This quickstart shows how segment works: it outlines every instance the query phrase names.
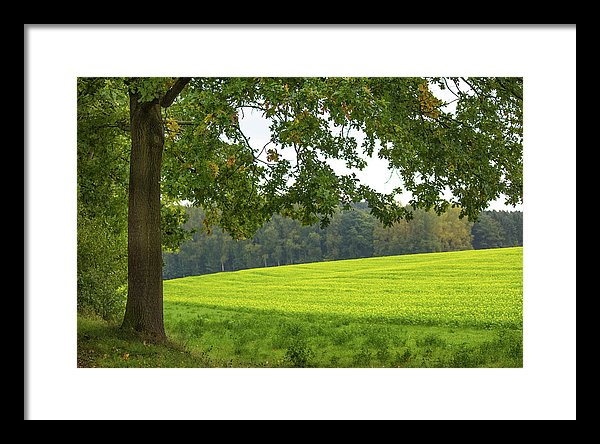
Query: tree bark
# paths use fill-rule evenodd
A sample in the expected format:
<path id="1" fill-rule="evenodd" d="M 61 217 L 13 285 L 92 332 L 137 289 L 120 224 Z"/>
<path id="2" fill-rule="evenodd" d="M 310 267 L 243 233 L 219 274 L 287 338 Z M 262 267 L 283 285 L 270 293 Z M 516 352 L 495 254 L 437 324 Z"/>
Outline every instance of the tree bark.
<path id="1" fill-rule="evenodd" d="M 160 179 L 164 139 L 164 135 L 159 100 L 139 103 L 137 93 L 130 93 L 130 113 L 131 147 L 129 190 L 128 225 L 128 295 L 125 313 L 122 325 L 123 329 L 132 329 L 157 342 L 166 341 L 163 314 L 162 259 L 160 219 Z"/>

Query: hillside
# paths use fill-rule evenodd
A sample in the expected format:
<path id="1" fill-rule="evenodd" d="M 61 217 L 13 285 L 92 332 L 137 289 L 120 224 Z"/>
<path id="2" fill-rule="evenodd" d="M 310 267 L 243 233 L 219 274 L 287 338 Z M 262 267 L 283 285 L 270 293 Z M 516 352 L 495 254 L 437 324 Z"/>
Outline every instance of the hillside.
<path id="1" fill-rule="evenodd" d="M 336 315 L 366 318 L 379 317 L 399 323 L 433 325 L 490 326 L 494 325 L 518 328 L 522 327 L 522 247 L 501 249 L 421 254 L 360 259 L 255 269 L 170 280 L 164 283 L 166 312 L 179 306 L 191 304 L 208 307 L 241 310 L 267 310 L 285 313 Z"/>

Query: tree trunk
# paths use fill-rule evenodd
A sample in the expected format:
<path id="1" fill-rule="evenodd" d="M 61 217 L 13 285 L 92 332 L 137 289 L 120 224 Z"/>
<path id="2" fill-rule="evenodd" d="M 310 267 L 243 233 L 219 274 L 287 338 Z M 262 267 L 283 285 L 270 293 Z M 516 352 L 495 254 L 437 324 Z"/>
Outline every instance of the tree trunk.
<path id="1" fill-rule="evenodd" d="M 122 328 L 138 331 L 150 339 L 159 342 L 166 340 L 163 315 L 162 258 L 160 220 L 160 178 L 164 137 L 159 100 L 139 103 L 136 93 L 130 93 L 130 113 L 131 145 L 128 220 L 128 296 Z"/>

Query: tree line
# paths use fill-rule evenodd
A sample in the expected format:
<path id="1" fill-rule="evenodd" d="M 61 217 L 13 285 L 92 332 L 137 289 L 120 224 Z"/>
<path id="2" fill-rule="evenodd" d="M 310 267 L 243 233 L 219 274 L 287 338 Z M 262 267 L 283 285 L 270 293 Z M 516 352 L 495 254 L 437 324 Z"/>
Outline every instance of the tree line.
<path id="1" fill-rule="evenodd" d="M 183 243 L 179 252 L 163 252 L 163 278 L 167 279 L 225 271 L 313 262 L 393 255 L 519 246 L 523 246 L 522 211 L 484 211 L 475 224 L 464 218 L 459 218 L 460 209 L 451 208 L 438 217 L 434 212 L 416 210 L 412 220 L 400 222 L 387 228 L 373 216 L 365 203 L 358 203 L 349 211 L 339 211 L 334 214 L 329 225 L 323 229 L 317 224 L 303 226 L 297 221 L 276 214 L 250 239 L 236 241 L 221 230 L 211 228 L 202 230 L 196 228 L 204 226 L 206 214 L 201 208 L 187 207 L 188 219 L 183 228 L 189 231 L 196 229 L 189 240 Z"/>

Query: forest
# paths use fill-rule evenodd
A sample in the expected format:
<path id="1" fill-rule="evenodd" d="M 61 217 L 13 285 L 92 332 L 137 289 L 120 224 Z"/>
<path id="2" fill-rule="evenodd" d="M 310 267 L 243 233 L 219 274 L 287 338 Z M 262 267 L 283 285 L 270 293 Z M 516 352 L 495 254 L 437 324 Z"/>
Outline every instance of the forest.
<path id="1" fill-rule="evenodd" d="M 391 227 L 385 227 L 370 213 L 366 203 L 356 203 L 350 211 L 337 211 L 328 226 L 322 229 L 318 223 L 304 227 L 297 221 L 276 214 L 250 239 L 236 241 L 216 227 L 205 227 L 205 212 L 201 208 L 186 207 L 188 219 L 183 228 L 192 235 L 176 252 L 163 252 L 163 278 L 168 279 L 226 271 L 314 262 L 406 254 L 523 246 L 523 213 L 519 211 L 484 211 L 475 223 L 459 217 L 460 209 L 450 208 L 440 216 L 423 210 L 415 210 L 413 220 L 403 221 Z"/>

